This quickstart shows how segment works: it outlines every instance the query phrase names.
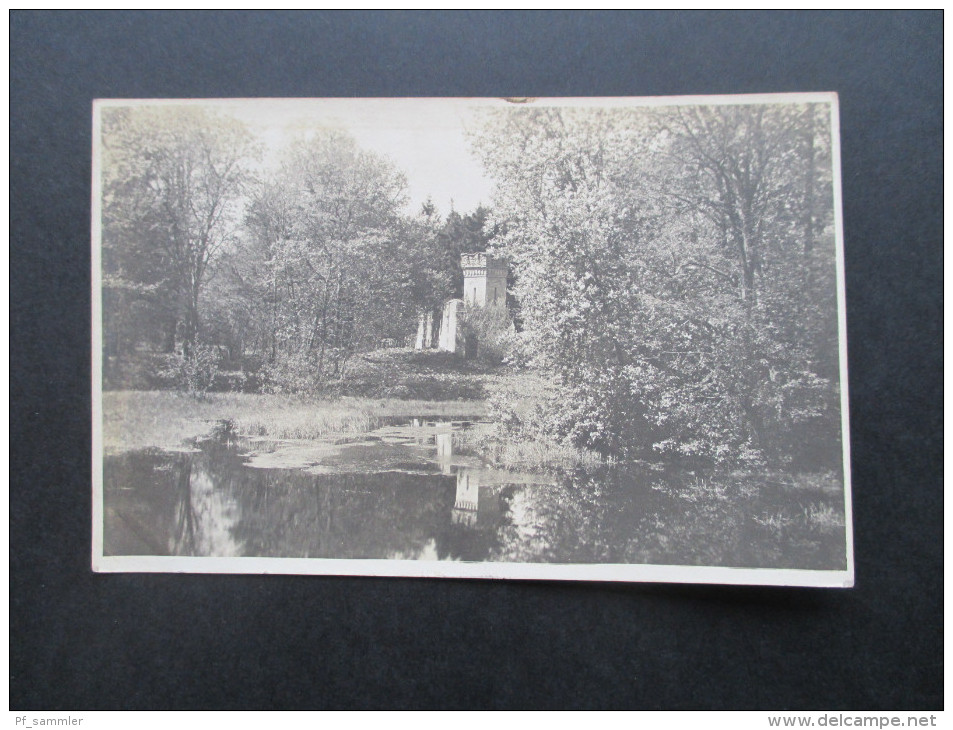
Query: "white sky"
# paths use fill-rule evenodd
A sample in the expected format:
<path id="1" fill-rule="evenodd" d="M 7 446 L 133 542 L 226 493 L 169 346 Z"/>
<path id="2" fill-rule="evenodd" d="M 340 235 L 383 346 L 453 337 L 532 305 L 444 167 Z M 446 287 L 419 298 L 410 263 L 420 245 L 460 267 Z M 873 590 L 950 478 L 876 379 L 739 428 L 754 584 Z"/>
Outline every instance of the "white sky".
<path id="1" fill-rule="evenodd" d="M 460 213 L 469 212 L 481 204 L 489 205 L 493 186 L 478 160 L 471 153 L 465 131 L 475 125 L 475 104 L 465 99 L 321 99 L 315 100 L 261 99 L 257 100 L 239 100 L 214 103 L 248 125 L 250 131 L 266 145 L 265 161 L 270 160 L 295 137 L 322 128 L 341 129 L 354 137 L 359 146 L 390 158 L 407 177 L 409 201 L 407 211 L 414 214 L 429 195 L 443 216 L 452 206 Z"/>
<path id="2" fill-rule="evenodd" d="M 460 213 L 470 212 L 480 204 L 491 205 L 493 185 L 472 153 L 465 132 L 476 128 L 480 109 L 509 107 L 507 100 L 490 98 L 342 99 L 258 99 L 181 100 L 100 100 L 97 104 L 114 105 L 195 104 L 221 109 L 247 124 L 250 131 L 266 145 L 264 164 L 275 163 L 278 152 L 297 136 L 322 128 L 331 128 L 345 131 L 355 138 L 359 146 L 389 157 L 406 176 L 408 183 L 408 213 L 416 213 L 429 195 L 443 216 L 450 211 L 451 204 Z M 829 93 L 814 94 L 777 94 L 700 97 L 586 98 L 533 99 L 529 102 L 538 106 L 595 107 L 666 106 L 685 104 L 728 104 L 836 102 L 836 96 Z"/>

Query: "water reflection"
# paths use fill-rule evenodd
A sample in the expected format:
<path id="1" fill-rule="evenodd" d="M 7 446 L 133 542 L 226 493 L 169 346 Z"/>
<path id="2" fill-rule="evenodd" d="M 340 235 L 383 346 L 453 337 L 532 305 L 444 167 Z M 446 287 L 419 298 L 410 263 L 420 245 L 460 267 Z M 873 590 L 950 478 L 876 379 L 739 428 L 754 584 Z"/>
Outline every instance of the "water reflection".
<path id="1" fill-rule="evenodd" d="M 177 481 L 177 495 L 174 520 L 176 528 L 170 544 L 170 552 L 174 555 L 203 555 L 236 556 L 243 554 L 242 543 L 235 538 L 235 531 L 241 516 L 241 509 L 237 500 L 225 490 L 217 489 L 207 465 L 189 460 L 180 467 L 180 475 Z"/>
<path id="2" fill-rule="evenodd" d="M 243 444 L 237 448 L 211 442 L 195 453 L 137 452 L 105 459 L 104 552 L 109 555 L 173 555 L 433 559 L 477 561 L 641 563 L 832 569 L 845 567 L 843 523 L 800 530 L 787 529 L 808 512 L 805 505 L 837 506 L 838 494 L 800 489 L 793 504 L 789 493 L 739 482 L 725 484 L 689 473 L 663 473 L 636 468 L 558 475 L 521 474 L 490 468 L 472 455 L 455 452 L 454 434 L 468 425 L 465 421 L 416 420 L 385 425 L 373 432 L 316 444 Z"/>
<path id="3" fill-rule="evenodd" d="M 451 430 L 440 433 L 436 433 L 434 437 L 436 442 L 437 450 L 436 458 L 441 467 L 441 472 L 448 475 L 452 473 L 452 468 L 451 464 L 453 455 Z"/>
<path id="4" fill-rule="evenodd" d="M 477 521 L 479 502 L 479 476 L 470 470 L 461 469 L 457 476 L 457 483 L 455 499 L 452 515 L 452 521 L 456 524 L 475 525 Z"/>

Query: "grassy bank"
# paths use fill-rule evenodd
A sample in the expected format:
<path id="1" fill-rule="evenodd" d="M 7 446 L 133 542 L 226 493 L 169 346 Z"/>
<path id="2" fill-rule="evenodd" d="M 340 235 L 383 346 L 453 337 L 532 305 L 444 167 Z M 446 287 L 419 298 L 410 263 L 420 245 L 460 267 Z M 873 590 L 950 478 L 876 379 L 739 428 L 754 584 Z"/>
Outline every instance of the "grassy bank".
<path id="1" fill-rule="evenodd" d="M 432 415 L 487 417 L 495 422 L 477 425 L 459 435 L 458 447 L 480 456 L 499 468 L 523 471 L 548 471 L 595 467 L 604 462 L 596 453 L 554 441 L 541 427 L 540 414 L 558 393 L 552 381 L 540 373 L 521 371 L 469 361 L 447 353 L 425 353 L 390 348 L 357 356 L 345 380 L 332 384 L 323 397 L 266 394 L 210 393 L 201 399 L 173 391 L 124 390 L 104 392 L 104 445 L 107 454 L 152 447 L 168 449 L 184 448 L 193 440 L 209 435 L 221 421 L 229 421 L 238 435 L 286 439 L 315 439 L 329 434 L 359 432 L 374 429 L 380 417 Z"/>
<path id="2" fill-rule="evenodd" d="M 507 378 L 505 371 L 479 363 L 469 363 L 449 353 L 415 352 L 404 349 L 388 349 L 357 355 L 345 380 L 328 384 L 322 396 L 235 393 L 210 393 L 201 399 L 172 391 L 125 390 L 104 392 L 104 445 L 107 453 L 152 447 L 171 449 L 184 447 L 189 441 L 208 435 L 220 421 L 228 420 L 239 435 L 285 439 L 315 439 L 331 433 L 358 432 L 374 428 L 378 418 L 422 415 L 487 416 L 486 383 Z"/>
<path id="3" fill-rule="evenodd" d="M 377 418 L 390 416 L 439 415 L 485 415 L 487 405 L 481 401 L 427 401 L 412 399 L 343 397 L 335 399 L 320 399 L 279 395 L 230 393 L 209 395 L 202 400 L 171 391 L 109 391 L 103 394 L 103 437 L 106 454 L 152 447 L 172 449 L 184 447 L 191 440 L 208 435 L 220 421 L 229 420 L 239 435 L 268 437 L 279 439 L 311 439 L 334 433 L 361 431 L 372 428 Z"/>

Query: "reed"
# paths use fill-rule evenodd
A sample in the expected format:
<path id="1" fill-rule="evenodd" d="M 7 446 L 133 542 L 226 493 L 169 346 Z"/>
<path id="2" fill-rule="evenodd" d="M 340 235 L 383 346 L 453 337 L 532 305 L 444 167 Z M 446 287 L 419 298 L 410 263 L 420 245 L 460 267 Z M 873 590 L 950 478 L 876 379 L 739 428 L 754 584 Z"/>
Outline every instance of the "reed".
<path id="1" fill-rule="evenodd" d="M 318 399 L 281 395 L 230 393 L 210 394 L 201 399 L 170 391 L 108 391 L 103 394 L 103 442 L 106 454 L 153 447 L 170 449 L 183 448 L 196 439 L 210 435 L 221 422 L 229 422 L 233 431 L 240 435 L 284 439 L 314 439 L 331 433 L 360 432 L 375 428 L 378 418 L 426 415 L 460 415 L 483 416 L 487 406 L 481 401 L 435 401 L 345 397 L 334 399 Z"/>

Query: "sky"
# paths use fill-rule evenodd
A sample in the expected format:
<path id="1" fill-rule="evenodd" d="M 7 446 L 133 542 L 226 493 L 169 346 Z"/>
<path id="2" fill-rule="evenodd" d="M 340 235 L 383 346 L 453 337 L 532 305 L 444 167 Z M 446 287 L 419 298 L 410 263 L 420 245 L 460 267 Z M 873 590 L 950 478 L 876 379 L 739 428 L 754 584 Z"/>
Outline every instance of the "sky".
<path id="1" fill-rule="evenodd" d="M 478 130 L 480 112 L 488 108 L 512 108 L 508 100 L 489 98 L 346 99 L 260 99 L 189 100 L 106 100 L 107 105 L 193 104 L 219 109 L 241 120 L 266 148 L 262 163 L 266 167 L 277 164 L 279 153 L 295 138 L 322 129 L 342 130 L 354 137 L 359 146 L 387 157 L 405 174 L 408 183 L 406 212 L 412 214 L 419 211 L 424 201 L 431 197 L 441 215 L 446 215 L 452 207 L 461 213 L 469 212 L 481 204 L 492 205 L 493 183 L 471 151 L 466 132 Z M 830 102 L 831 94 L 790 95 L 776 94 L 711 97 L 585 98 L 532 99 L 521 101 L 537 106 L 592 107 L 664 106 L 695 103 L 720 104 L 783 103 L 813 101 Z"/>
<path id="2" fill-rule="evenodd" d="M 295 137 L 324 128 L 343 130 L 355 138 L 359 146 L 388 157 L 408 177 L 408 213 L 416 213 L 429 196 L 444 216 L 452 207 L 462 213 L 471 211 L 480 204 L 490 205 L 493 185 L 471 150 L 465 133 L 476 125 L 476 105 L 465 99 L 328 99 L 318 100 L 260 99 L 217 102 L 230 113 L 247 124 L 250 130 L 265 145 L 264 164 L 275 164 L 279 152 Z"/>

